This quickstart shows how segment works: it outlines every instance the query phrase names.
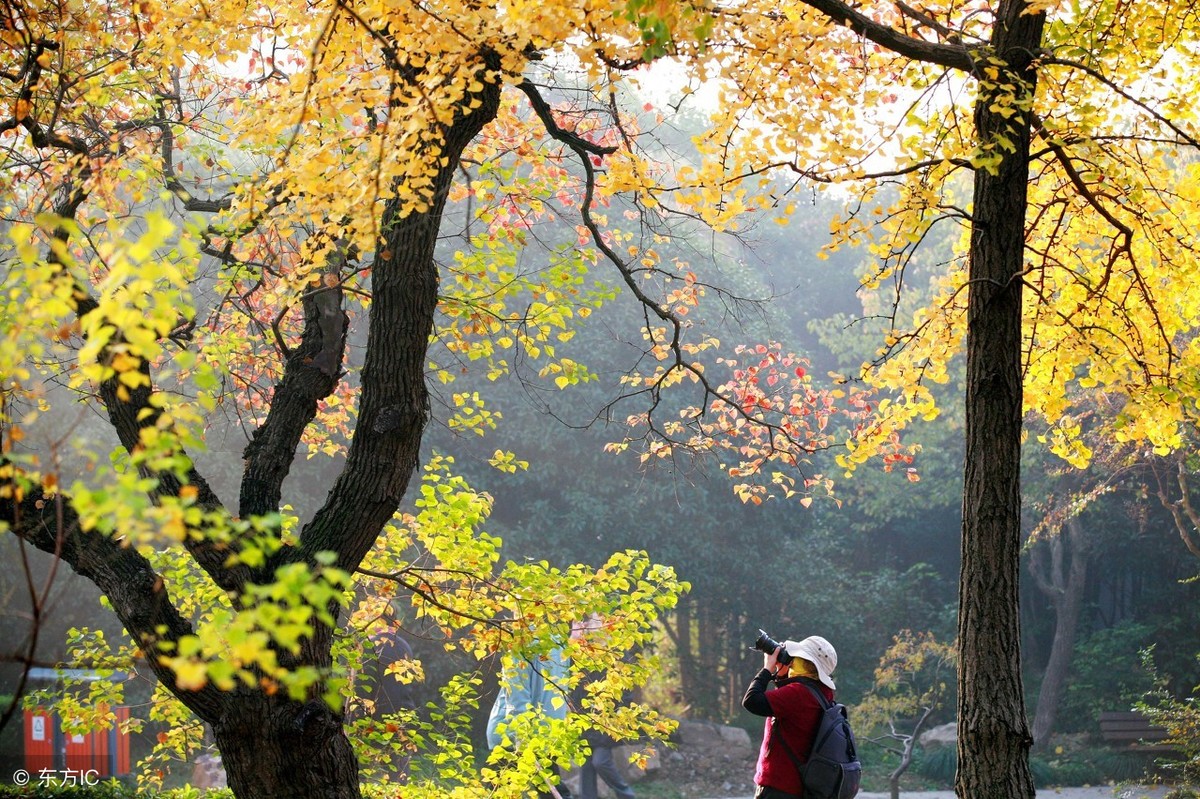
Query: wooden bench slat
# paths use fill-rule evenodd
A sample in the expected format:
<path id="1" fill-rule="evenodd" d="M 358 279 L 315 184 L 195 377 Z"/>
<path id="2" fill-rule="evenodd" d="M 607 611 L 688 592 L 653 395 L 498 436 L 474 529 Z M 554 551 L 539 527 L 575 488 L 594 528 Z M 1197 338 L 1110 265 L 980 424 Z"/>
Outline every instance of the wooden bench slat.
<path id="1" fill-rule="evenodd" d="M 1154 743 L 1167 738 L 1167 732 L 1164 728 L 1154 725 L 1142 714 L 1136 711 L 1105 711 L 1100 714 L 1099 719 L 1100 732 L 1103 739 L 1110 742 L 1126 744 L 1129 748 L 1141 751 L 1163 751 L 1171 749 L 1170 745 Z"/>
<path id="2" fill-rule="evenodd" d="M 1144 724 L 1149 723 L 1145 715 L 1137 711 L 1105 711 L 1100 713 L 1099 719 L 1101 723 L 1108 721 L 1138 721 Z"/>

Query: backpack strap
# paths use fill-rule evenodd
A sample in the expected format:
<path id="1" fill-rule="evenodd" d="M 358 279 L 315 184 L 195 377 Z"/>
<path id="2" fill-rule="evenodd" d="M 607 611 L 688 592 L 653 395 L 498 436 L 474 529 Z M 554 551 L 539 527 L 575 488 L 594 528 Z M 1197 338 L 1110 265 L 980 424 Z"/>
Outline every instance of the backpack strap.
<path id="1" fill-rule="evenodd" d="M 797 770 L 801 774 L 802 784 L 803 782 L 803 765 L 790 747 L 781 731 L 775 736 L 776 717 L 772 717 L 771 725 L 772 727 L 772 742 L 774 742 L 777 738 L 784 751 L 793 763 Z"/>
<path id="2" fill-rule="evenodd" d="M 817 700 L 823 711 L 828 710 L 832 704 L 825 696 L 823 692 L 819 687 L 821 684 L 807 677 L 801 677 L 797 680 L 804 685 L 805 685 Z"/>
<path id="3" fill-rule="evenodd" d="M 820 703 L 824 713 L 832 707 L 834 703 L 827 700 L 819 687 L 821 684 L 809 678 L 799 678 L 805 685 L 810 690 Z M 856 750 L 856 745 L 852 735 L 848 742 L 850 748 L 849 751 L 853 758 L 857 759 Z M 813 746 L 815 750 L 818 741 L 814 739 Z"/>
<path id="4" fill-rule="evenodd" d="M 782 732 L 775 736 L 774 729 L 778 718 L 772 715 L 771 720 L 772 734 L 771 739 L 773 743 L 777 739 L 782 746 L 784 751 L 793 763 L 800 775 L 802 784 L 804 772 L 803 765 L 791 748 Z M 818 701 L 823 713 L 830 708 L 832 704 L 818 687 L 819 683 L 805 677 L 801 677 L 796 680 L 804 685 Z M 817 744 L 814 738 L 813 745 Z"/>

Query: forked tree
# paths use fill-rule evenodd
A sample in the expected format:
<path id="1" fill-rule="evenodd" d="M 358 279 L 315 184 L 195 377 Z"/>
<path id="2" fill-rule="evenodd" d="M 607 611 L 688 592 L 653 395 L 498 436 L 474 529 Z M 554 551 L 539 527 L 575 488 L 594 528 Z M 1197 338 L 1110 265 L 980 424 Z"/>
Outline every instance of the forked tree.
<path id="1" fill-rule="evenodd" d="M 484 530 L 491 499 L 453 475 L 452 458 L 437 456 L 417 469 L 434 386 L 446 386 L 471 363 L 500 375 L 519 360 L 559 389 L 589 378 L 587 366 L 557 353 L 556 345 L 612 291 L 592 274 L 602 262 L 646 307 L 646 357 L 657 366 L 630 390 L 645 399 L 654 430 L 672 429 L 655 403 L 682 375 L 735 416 L 758 423 L 736 389 L 711 382 L 696 356 L 713 342 L 690 341 L 683 318 L 705 289 L 689 269 L 659 260 L 645 182 L 663 179 L 641 158 L 635 116 L 619 108 L 579 63 L 620 76 L 644 61 L 638 20 L 572 8 L 376 7 L 338 2 L 323 7 L 207 5 L 190 10 L 144 3 L 5 3 L 2 75 L 12 113 L 4 120 L 6 201 L 2 511 L 5 528 L 97 584 L 131 638 L 114 653 L 94 638 L 78 642 L 88 661 L 108 668 L 141 661 L 159 680 L 158 718 L 177 724 L 161 743 L 173 746 L 198 718 L 211 730 L 237 796 L 358 796 L 363 741 L 430 749 L 413 793 L 489 789 L 515 796 L 578 756 L 581 723 L 629 736 L 662 735 L 667 728 L 653 710 L 619 708 L 619 697 L 644 674 L 645 660 L 622 657 L 649 641 L 655 620 L 684 588 L 672 571 L 637 552 L 616 553 L 600 569 L 500 562 L 499 541 Z M 564 645 L 582 673 L 604 673 L 568 725 L 521 726 L 523 745 L 478 764 L 463 733 L 478 681 L 467 676 L 449 682 L 434 731 L 410 718 L 346 735 L 367 633 L 387 620 L 390 597 L 403 597 L 454 646 L 471 654 L 536 659 Z M 303 521 L 292 513 L 286 480 L 304 455 L 341 459 L 324 501 Z M 224 419 L 240 419 L 247 437 L 236 481 L 219 461 L 203 467 L 204 437 Z M 814 390 L 809 420 L 772 422 L 792 446 L 823 447 L 833 407 Z M 449 387 L 443 395 L 445 424 L 472 432 L 496 422 L 483 398 Z M 532 226 L 565 215 L 569 238 L 548 247 L 528 269 L 519 257 Z M 569 624 L 596 612 L 607 620 L 603 645 L 568 641 Z M 436 250 L 453 201 L 460 243 L 448 257 Z M 605 218 L 628 192 L 629 231 Z M 407 489 L 420 477 L 413 513 L 397 513 Z M 521 469 L 517 454 L 496 452 L 497 469 Z M 110 430 L 100 432 L 78 408 L 94 409 Z M 605 28 L 577 39 L 591 19 Z"/>
<path id="2" fill-rule="evenodd" d="M 1118 435 L 1175 448 L 1190 405 L 1180 400 L 1195 352 L 1178 344 L 1195 325 L 1194 179 L 1195 109 L 1183 93 L 1200 55 L 1191 7 L 1008 0 L 911 6 L 902 2 L 540 3 L 204 3 L 9 3 L 4 4 L 5 170 L 9 219 L 4 327 L 5 449 L 3 523 L 98 584 L 167 690 L 213 728 L 238 796 L 358 796 L 356 759 L 345 732 L 336 645 L 353 572 L 397 582 L 474 652 L 546 650 L 555 635 L 529 640 L 532 621 L 561 637 L 569 620 L 595 610 L 625 618 L 619 642 L 636 645 L 679 588 L 670 572 L 630 555 L 599 571 L 496 567 L 496 541 L 478 532 L 488 503 L 434 465 L 416 519 L 396 521 L 430 411 L 429 377 L 448 386 L 464 364 L 506 371 L 512 346 L 561 387 L 588 378 L 587 366 L 558 355 L 553 343 L 606 292 L 587 282 L 603 267 L 644 304 L 645 368 L 627 377 L 648 457 L 727 445 L 749 500 L 771 490 L 804 498 L 825 482 L 794 471 L 810 451 L 835 440 L 830 419 L 844 408 L 853 438 L 842 464 L 905 458 L 894 437 L 912 419 L 937 412 L 925 387 L 961 347 L 967 358 L 964 524 L 959 627 L 959 795 L 973 799 L 1032 797 L 1018 639 L 1019 455 L 1024 409 L 1046 418 L 1055 450 L 1084 462 L 1066 386 L 1110 392 L 1123 406 Z M 686 323 L 710 287 L 696 269 L 660 258 L 658 216 L 681 211 L 720 231 L 787 207 L 768 178 L 782 171 L 806 185 L 839 183 L 861 202 L 834 232 L 835 246 L 878 226 L 866 287 L 903 289 L 904 266 L 934 224 L 961 224 L 964 244 L 933 304 L 908 319 L 899 313 L 867 380 L 900 393 L 877 406 L 816 391 L 796 358 L 767 344 L 737 354 L 728 383 L 700 359 L 717 346 Z M 659 60 L 673 60 L 691 83 L 716 86 L 716 110 L 689 163 L 666 163 L 648 143 L 619 89 Z M 102 410 L 120 447 L 111 460 L 79 453 L 68 473 L 23 444 L 57 383 Z M 224 503 L 189 453 L 202 444 L 205 417 L 221 400 L 238 409 L 250 430 L 235 502 Z M 324 503 L 302 524 L 288 516 L 284 481 L 303 448 L 345 454 Z M 548 214 L 570 214 L 579 227 L 536 274 L 522 274 L 517 253 Z M 470 233 L 444 263 L 436 249 L 450 199 L 469 203 Z M 493 420 L 480 398 L 451 390 L 454 425 L 483 429 Z M 515 759 L 499 783 L 512 792 L 545 763 Z M 411 541 L 434 553 L 438 568 L 423 571 L 400 556 Z M 570 758 L 570 736 L 549 737 L 547 758 Z M 683 385 L 698 391 L 692 402 L 664 402 L 662 390 Z M 900 201 L 868 214 L 887 183 L 899 185 Z M 367 320 L 361 355 L 346 346 L 360 312 Z M 519 468 L 519 458 L 498 452 L 498 468 Z"/>

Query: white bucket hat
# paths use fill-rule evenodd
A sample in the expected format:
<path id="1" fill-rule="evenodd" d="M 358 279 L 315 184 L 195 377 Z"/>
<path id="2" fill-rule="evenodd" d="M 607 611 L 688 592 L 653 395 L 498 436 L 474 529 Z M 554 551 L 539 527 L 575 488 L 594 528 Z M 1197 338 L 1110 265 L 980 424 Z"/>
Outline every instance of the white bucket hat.
<path id="1" fill-rule="evenodd" d="M 837 652 L 827 640 L 819 636 L 811 636 L 799 642 L 789 640 L 783 641 L 783 647 L 789 655 L 807 660 L 815 665 L 820 682 L 832 689 L 836 689 L 835 683 L 831 676 L 837 665 Z"/>

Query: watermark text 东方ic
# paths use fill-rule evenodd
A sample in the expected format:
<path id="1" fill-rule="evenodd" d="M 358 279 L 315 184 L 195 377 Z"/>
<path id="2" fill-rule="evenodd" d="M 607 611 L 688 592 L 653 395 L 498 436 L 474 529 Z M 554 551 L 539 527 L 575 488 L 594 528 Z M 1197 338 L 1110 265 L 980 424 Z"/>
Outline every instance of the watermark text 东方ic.
<path id="1" fill-rule="evenodd" d="M 18 786 L 23 786 L 35 781 L 44 787 L 59 786 L 93 786 L 98 784 L 100 780 L 100 773 L 94 769 L 85 770 L 77 769 L 57 769 L 43 768 L 33 774 L 23 769 L 17 770 L 12 777 L 12 782 Z"/>

